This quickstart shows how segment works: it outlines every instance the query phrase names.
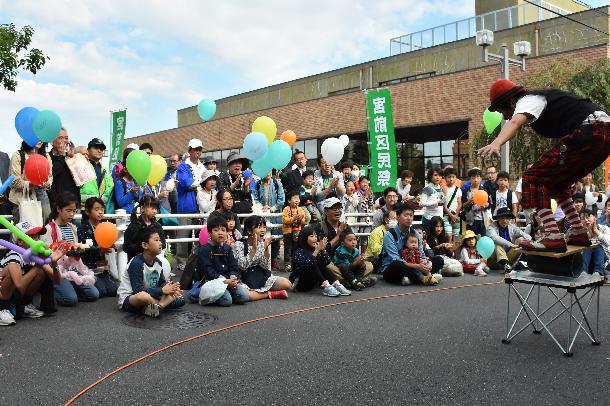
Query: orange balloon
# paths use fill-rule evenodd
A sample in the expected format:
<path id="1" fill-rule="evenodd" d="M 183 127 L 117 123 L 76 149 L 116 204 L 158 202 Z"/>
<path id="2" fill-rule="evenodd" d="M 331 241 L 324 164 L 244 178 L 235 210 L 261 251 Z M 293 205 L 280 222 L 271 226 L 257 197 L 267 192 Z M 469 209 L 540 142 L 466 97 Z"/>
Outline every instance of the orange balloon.
<path id="1" fill-rule="evenodd" d="M 109 248 L 113 247 L 118 238 L 118 230 L 115 224 L 108 222 L 101 222 L 96 228 L 94 232 L 94 236 L 97 243 L 100 247 L 105 248 Z"/>
<path id="2" fill-rule="evenodd" d="M 284 141 L 290 145 L 291 147 L 296 141 L 296 134 L 291 130 L 285 130 L 281 135 L 280 139 Z"/>
<path id="3" fill-rule="evenodd" d="M 474 192 L 473 199 L 474 203 L 479 206 L 485 206 L 488 202 L 488 195 L 486 191 L 482 190 L 478 190 Z"/>

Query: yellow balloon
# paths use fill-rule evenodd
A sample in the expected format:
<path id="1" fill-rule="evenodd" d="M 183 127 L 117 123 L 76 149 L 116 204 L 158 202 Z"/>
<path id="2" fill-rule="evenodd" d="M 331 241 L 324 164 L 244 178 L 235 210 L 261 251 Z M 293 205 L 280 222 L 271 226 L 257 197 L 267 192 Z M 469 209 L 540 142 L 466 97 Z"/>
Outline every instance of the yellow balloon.
<path id="1" fill-rule="evenodd" d="M 252 127 L 252 132 L 259 132 L 265 135 L 270 145 L 275 139 L 277 132 L 277 127 L 275 122 L 270 118 L 266 116 L 260 116 L 253 122 Z"/>
<path id="2" fill-rule="evenodd" d="M 151 155 L 151 168 L 150 173 L 148 177 L 148 183 L 153 186 L 157 185 L 160 181 L 164 179 L 167 171 L 167 164 L 164 158 L 159 155 Z"/>
<path id="3" fill-rule="evenodd" d="M 556 211 L 557 207 L 557 201 L 555 199 L 551 199 L 551 208 L 553 215 Z"/>

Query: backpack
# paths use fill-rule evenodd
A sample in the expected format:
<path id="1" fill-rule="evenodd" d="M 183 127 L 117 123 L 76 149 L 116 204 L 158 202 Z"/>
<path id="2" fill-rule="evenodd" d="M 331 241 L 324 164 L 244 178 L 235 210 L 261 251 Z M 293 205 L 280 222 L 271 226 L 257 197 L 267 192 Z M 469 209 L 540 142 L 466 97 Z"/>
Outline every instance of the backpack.
<path id="1" fill-rule="evenodd" d="M 188 258 L 181 276 L 180 281 L 181 288 L 185 290 L 190 290 L 193 285 L 193 281 L 195 274 L 197 266 L 198 258 L 199 247 L 195 247 L 195 248 L 191 254 Z"/>

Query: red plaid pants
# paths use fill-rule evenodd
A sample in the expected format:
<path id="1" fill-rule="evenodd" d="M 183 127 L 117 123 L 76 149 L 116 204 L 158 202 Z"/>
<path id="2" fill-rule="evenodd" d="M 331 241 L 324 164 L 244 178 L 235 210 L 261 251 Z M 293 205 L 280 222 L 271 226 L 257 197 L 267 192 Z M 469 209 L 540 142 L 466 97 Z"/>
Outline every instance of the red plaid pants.
<path id="1" fill-rule="evenodd" d="M 582 126 L 560 139 L 558 143 L 540 157 L 524 174 L 522 180 L 522 199 L 521 203 L 524 208 L 551 208 L 550 199 L 562 200 L 572 196 L 572 185 L 605 161 L 610 153 L 610 138 L 608 134 L 609 122 L 594 121 L 589 126 Z"/>

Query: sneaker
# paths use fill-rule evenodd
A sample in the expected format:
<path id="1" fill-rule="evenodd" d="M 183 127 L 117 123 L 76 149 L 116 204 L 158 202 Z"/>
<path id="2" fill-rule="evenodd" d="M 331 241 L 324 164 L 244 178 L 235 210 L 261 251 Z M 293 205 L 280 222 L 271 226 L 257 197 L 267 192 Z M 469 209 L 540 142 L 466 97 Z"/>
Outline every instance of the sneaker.
<path id="1" fill-rule="evenodd" d="M 335 289 L 339 292 L 341 296 L 350 296 L 352 292 L 343 286 L 341 283 L 337 282 L 336 283 L 334 286 Z"/>
<path id="2" fill-rule="evenodd" d="M 423 277 L 423 284 L 427 286 L 433 286 L 438 284 L 438 282 L 436 278 L 434 276 L 430 275 L 427 275 Z"/>
<path id="3" fill-rule="evenodd" d="M 359 291 L 365 288 L 365 286 L 360 280 L 356 279 L 354 279 L 353 281 L 352 279 L 351 285 L 354 290 Z"/>
<path id="4" fill-rule="evenodd" d="M 519 244 L 520 247 L 527 251 L 557 252 L 562 253 L 567 251 L 567 247 L 564 238 L 554 238 L 544 237 L 538 241 L 522 240 Z"/>
<path id="5" fill-rule="evenodd" d="M 412 284 L 411 280 L 407 277 L 405 276 L 401 278 L 401 285 L 403 286 L 407 286 Z"/>
<path id="6" fill-rule="evenodd" d="M 569 230 L 566 236 L 566 241 L 567 245 L 584 246 L 589 246 L 592 244 L 586 232 L 578 233 L 578 234 L 571 232 L 573 230 Z"/>
<path id="7" fill-rule="evenodd" d="M 286 290 L 279 290 L 275 291 L 269 291 L 268 293 L 269 299 L 286 299 L 288 298 L 288 294 Z"/>
<path id="8" fill-rule="evenodd" d="M 291 272 L 291 265 L 288 261 L 285 266 L 285 271 L 287 272 Z"/>
<path id="9" fill-rule="evenodd" d="M 443 276 L 439 273 L 434 273 L 436 274 L 432 274 L 432 276 L 438 281 L 436 282 L 440 282 L 443 278 Z"/>
<path id="10" fill-rule="evenodd" d="M 327 285 L 323 290 L 323 295 L 331 297 L 336 297 L 341 295 L 341 294 L 336 288 L 331 285 Z"/>
<path id="11" fill-rule="evenodd" d="M 377 278 L 373 276 L 369 276 L 367 277 L 366 277 L 361 280 L 365 287 L 370 287 L 374 286 L 377 282 Z"/>
<path id="12" fill-rule="evenodd" d="M 505 274 L 512 272 L 513 268 L 509 263 L 505 263 L 503 267 L 503 270 Z"/>
<path id="13" fill-rule="evenodd" d="M 487 273 L 482 269 L 477 267 L 474 272 L 474 276 L 478 276 L 483 277 L 487 276 Z"/>
<path id="14" fill-rule="evenodd" d="M 15 325 L 17 323 L 16 322 L 13 316 L 10 311 L 5 309 L 0 311 L 0 325 L 3 326 Z"/>
<path id="15" fill-rule="evenodd" d="M 39 318 L 44 316 L 44 312 L 41 311 L 31 304 L 28 305 L 24 307 L 24 317 L 29 318 Z"/>
<path id="16" fill-rule="evenodd" d="M 144 307 L 144 314 L 149 317 L 155 318 L 159 317 L 160 313 L 160 307 L 158 304 L 152 303 L 154 304 L 149 304 Z"/>

